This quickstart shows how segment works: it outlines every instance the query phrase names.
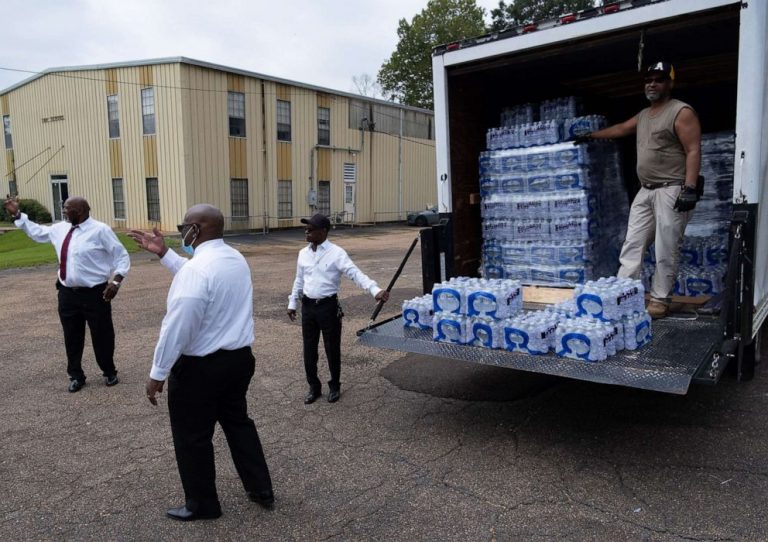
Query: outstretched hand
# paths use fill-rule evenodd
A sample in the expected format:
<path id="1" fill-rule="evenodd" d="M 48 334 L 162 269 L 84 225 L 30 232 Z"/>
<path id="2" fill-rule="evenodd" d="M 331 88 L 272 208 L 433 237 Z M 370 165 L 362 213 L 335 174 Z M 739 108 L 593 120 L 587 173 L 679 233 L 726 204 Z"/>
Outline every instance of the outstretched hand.
<path id="1" fill-rule="evenodd" d="M 390 292 L 386 290 L 381 290 L 375 297 L 376 301 L 381 301 L 386 302 L 389 300 L 390 296 Z"/>
<path id="2" fill-rule="evenodd" d="M 19 204 L 16 197 L 7 196 L 4 202 L 3 206 L 7 212 L 11 217 L 15 217 L 19 212 Z"/>
<path id="3" fill-rule="evenodd" d="M 152 233 L 139 230 L 131 230 L 128 234 L 140 247 L 161 257 L 163 257 L 168 250 L 162 233 L 154 226 Z"/>

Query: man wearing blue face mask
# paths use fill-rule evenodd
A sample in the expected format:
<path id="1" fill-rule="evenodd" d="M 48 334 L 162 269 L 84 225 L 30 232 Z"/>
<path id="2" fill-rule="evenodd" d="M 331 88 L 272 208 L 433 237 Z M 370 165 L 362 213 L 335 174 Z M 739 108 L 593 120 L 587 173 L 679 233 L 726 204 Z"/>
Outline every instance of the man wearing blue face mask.
<path id="1" fill-rule="evenodd" d="M 247 411 L 246 393 L 255 370 L 255 361 L 250 347 L 254 339 L 253 294 L 250 269 L 242 255 L 223 241 L 224 216 L 215 207 L 204 204 L 191 207 L 178 227 L 182 238 L 182 249 L 193 257 L 187 260 L 166 247 L 162 234 L 156 229 L 151 233 L 134 230 L 129 234 L 141 247 L 159 256 L 162 264 L 174 274 L 167 300 L 167 313 L 163 320 L 146 389 L 147 399 L 157 406 L 156 394 L 162 392 L 167 377 L 169 386 L 168 404 L 177 463 L 186 499 L 184 505 L 167 511 L 168 517 L 182 521 L 217 518 L 222 514 L 215 485 L 215 467 L 212 440 L 216 422 L 220 424 L 226 436 L 233 460 L 249 499 L 266 508 L 272 508 L 274 501 L 271 480 L 257 430 Z"/>

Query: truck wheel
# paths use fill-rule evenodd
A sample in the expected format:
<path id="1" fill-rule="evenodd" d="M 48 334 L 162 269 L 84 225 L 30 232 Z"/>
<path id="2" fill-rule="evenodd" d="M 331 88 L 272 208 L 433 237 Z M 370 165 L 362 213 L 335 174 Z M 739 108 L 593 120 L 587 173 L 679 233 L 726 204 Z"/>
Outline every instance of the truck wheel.
<path id="1" fill-rule="evenodd" d="M 422 216 L 418 216 L 415 221 L 415 225 L 419 227 L 423 227 L 427 226 L 427 220 L 426 218 Z"/>

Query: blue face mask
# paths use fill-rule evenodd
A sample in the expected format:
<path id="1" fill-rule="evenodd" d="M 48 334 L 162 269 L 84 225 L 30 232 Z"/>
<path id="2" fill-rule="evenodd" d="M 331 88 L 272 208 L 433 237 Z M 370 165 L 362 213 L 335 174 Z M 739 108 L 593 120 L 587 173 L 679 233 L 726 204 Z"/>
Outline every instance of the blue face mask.
<path id="1" fill-rule="evenodd" d="M 198 234 L 195 234 L 193 239 L 189 245 L 186 244 L 186 239 L 187 235 L 191 232 L 193 228 L 190 228 L 187 233 L 182 239 L 182 250 L 189 255 L 192 256 L 194 255 L 194 248 L 192 245 L 197 238 Z"/>

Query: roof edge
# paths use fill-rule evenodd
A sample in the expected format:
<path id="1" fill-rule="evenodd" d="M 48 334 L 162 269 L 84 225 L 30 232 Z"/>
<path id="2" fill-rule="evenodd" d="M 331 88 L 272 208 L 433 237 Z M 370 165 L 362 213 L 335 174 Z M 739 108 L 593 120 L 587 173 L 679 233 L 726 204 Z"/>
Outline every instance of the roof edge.
<path id="1" fill-rule="evenodd" d="M 58 73 L 97 70 L 165 64 L 184 64 L 216 70 L 308 89 L 316 91 L 379 104 L 427 114 L 435 114 L 432 110 L 365 96 L 287 79 L 272 76 L 247 70 L 181 56 L 89 65 L 69 66 L 48 68 L 4 89 L 0 89 L 0 95 L 5 95 L 47 75 Z"/>

